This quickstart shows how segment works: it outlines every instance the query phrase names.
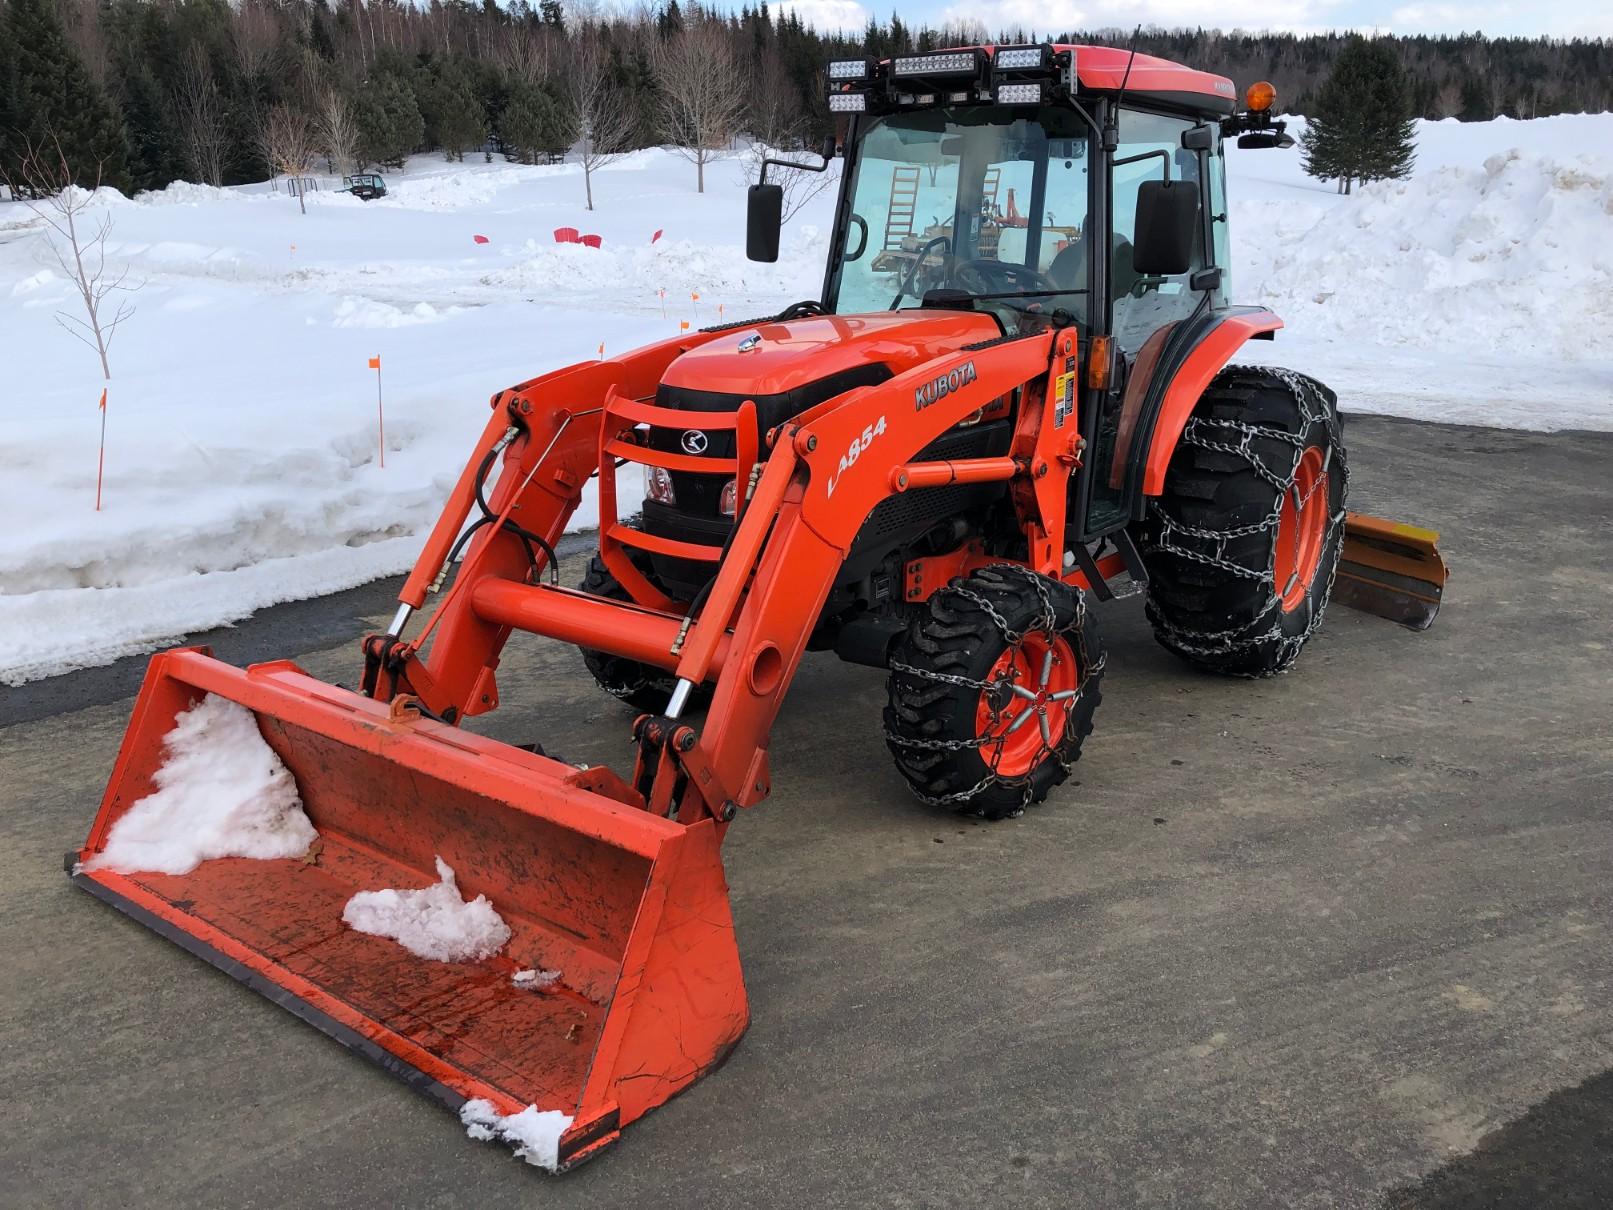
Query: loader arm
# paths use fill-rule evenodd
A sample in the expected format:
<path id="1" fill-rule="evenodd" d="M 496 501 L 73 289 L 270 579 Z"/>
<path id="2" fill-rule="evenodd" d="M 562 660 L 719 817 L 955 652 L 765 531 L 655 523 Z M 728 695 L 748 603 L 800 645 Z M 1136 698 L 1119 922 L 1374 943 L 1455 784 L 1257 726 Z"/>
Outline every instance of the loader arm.
<path id="1" fill-rule="evenodd" d="M 650 395 L 661 369 L 689 343 L 666 341 L 620 362 L 589 363 L 525 384 L 494 402 L 521 433 L 504 449 L 502 473 L 485 502 L 494 519 L 473 536 L 453 584 L 417 638 L 383 652 L 393 675 L 365 681 L 373 697 L 413 694 L 432 714 L 450 721 L 494 708 L 498 699 L 494 675 L 503 645 L 515 629 L 575 642 L 668 668 L 689 685 L 716 680 L 714 700 L 700 731 L 673 719 L 640 719 L 640 753 L 634 782 L 650 810 L 691 823 L 708 816 L 722 822 L 768 795 L 768 736 L 834 579 L 867 516 L 882 500 L 915 486 L 992 481 L 1009 483 L 1033 564 L 1048 574 L 1062 574 L 1068 476 L 1080 457 L 1073 403 L 1077 343 L 1073 329 L 991 341 L 925 363 L 880 384 L 846 391 L 777 429 L 697 617 L 685 617 L 675 608 L 610 601 L 539 582 L 548 556 L 503 524 L 509 519 L 553 547 L 597 467 L 611 468 L 632 419 L 655 409 L 633 402 Z M 913 461 L 927 445 L 997 400 L 1019 398 L 1013 445 L 1008 456 L 947 462 Z M 506 431 L 491 423 L 406 592 L 417 590 L 477 505 L 476 470 Z M 620 532 L 608 496 L 601 538 Z M 373 664 L 389 636 L 370 636 L 366 649 Z"/>

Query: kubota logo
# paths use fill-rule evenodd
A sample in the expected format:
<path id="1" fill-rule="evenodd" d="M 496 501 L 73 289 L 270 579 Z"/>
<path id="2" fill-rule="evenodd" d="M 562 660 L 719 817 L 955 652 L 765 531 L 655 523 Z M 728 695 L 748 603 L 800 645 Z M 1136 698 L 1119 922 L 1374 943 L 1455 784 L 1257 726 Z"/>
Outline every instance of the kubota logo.
<path id="1" fill-rule="evenodd" d="M 975 381 L 977 376 L 975 365 L 971 360 L 915 390 L 915 410 L 921 410 L 937 402 L 948 395 Z"/>

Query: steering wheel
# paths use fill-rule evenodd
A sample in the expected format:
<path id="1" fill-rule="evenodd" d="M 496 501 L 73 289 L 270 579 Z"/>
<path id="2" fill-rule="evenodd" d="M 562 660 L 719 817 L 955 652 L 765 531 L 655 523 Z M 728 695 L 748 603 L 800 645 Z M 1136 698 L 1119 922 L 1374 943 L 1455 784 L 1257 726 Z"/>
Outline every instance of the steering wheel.
<path id="1" fill-rule="evenodd" d="M 953 283 L 973 294 L 1003 294 L 1040 291 L 1057 292 L 1058 288 L 1048 277 L 1033 267 L 983 258 L 977 258 L 957 263 L 952 267 L 951 276 Z"/>

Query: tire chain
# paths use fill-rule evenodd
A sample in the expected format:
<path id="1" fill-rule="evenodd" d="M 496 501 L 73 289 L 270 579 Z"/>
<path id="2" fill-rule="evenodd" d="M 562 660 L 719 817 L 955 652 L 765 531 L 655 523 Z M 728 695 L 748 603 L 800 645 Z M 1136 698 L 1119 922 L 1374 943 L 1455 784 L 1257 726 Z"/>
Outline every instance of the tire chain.
<path id="1" fill-rule="evenodd" d="M 1029 633 L 1042 632 L 1051 640 L 1073 632 L 1079 639 L 1074 645 L 1078 660 L 1085 649 L 1083 639 L 1087 608 L 1086 595 L 1076 590 L 1076 613 L 1070 624 L 1060 629 L 1045 578 L 1017 564 L 994 564 L 982 569 L 1010 575 L 1029 584 L 1038 596 L 1041 612 L 1023 631 L 1015 631 L 989 599 L 955 582 L 948 590 L 972 603 L 990 619 L 1008 647 L 1018 647 Z M 901 748 L 926 751 L 977 750 L 996 743 L 997 753 L 988 763 L 987 773 L 969 788 L 941 795 L 926 794 L 913 787 L 914 795 L 929 806 L 954 807 L 972 800 L 981 791 L 996 784 L 1021 788 L 1019 808 L 1006 814 L 1010 818 L 1024 813 L 1034 790 L 1034 773 L 1043 763 L 1042 756 L 1032 761 L 1028 772 L 1019 776 L 998 773 L 1004 736 L 980 736 L 966 740 L 937 740 L 903 737 L 886 728 L 886 741 Z M 923 680 L 984 691 L 1002 686 L 1003 680 L 983 680 L 916 667 L 893 659 L 890 670 Z M 1064 720 L 1059 735 L 1062 740 L 1072 725 L 1073 712 L 1084 696 L 1088 683 L 1104 671 L 1106 653 L 1084 670 L 1074 695 L 1063 702 Z M 1041 750 L 1057 762 L 1067 777 L 1073 766 L 1061 757 L 1057 746 L 1044 742 Z M 992 726 L 1002 717 L 993 705 Z"/>
<path id="2" fill-rule="evenodd" d="M 1195 527 L 1169 517 L 1155 499 L 1149 506 L 1159 526 L 1158 537 L 1149 544 L 1149 552 L 1169 554 L 1268 585 L 1272 594 L 1254 618 L 1227 630 L 1207 634 L 1177 627 L 1154 611 L 1153 622 L 1174 647 L 1189 655 L 1220 657 L 1245 651 L 1273 640 L 1277 643 L 1276 671 L 1285 671 L 1322 622 L 1323 607 L 1331 594 L 1338 563 L 1335 559 L 1321 598 L 1306 597 L 1307 624 L 1298 635 L 1285 635 L 1275 617 L 1263 632 L 1250 631 L 1279 610 L 1282 595 L 1275 584 L 1276 547 L 1283 497 L 1295 492 L 1295 478 L 1307 444 L 1302 434 L 1321 422 L 1330 439 L 1323 470 L 1331 465 L 1333 451 L 1344 449 L 1337 415 L 1328 409 L 1313 379 L 1291 370 L 1269 367 L 1266 372 L 1283 381 L 1297 404 L 1302 421 L 1300 434 L 1234 420 L 1193 417 L 1183 429 L 1182 444 L 1244 458 L 1259 477 L 1280 491 L 1271 513 L 1257 523 L 1223 529 Z M 1262 532 L 1271 534 L 1263 569 L 1239 563 L 1225 555 L 1228 541 Z M 1292 445 L 1294 456 L 1286 477 L 1278 476 L 1249 445 L 1259 438 Z M 1343 507 L 1329 519 L 1322 549 L 1328 547 L 1347 516 Z M 1172 540 L 1178 536 L 1212 544 L 1213 552 L 1193 548 Z M 1320 478 L 1304 496 L 1293 496 L 1301 512 L 1311 496 L 1328 479 Z M 1206 429 L 1240 434 L 1236 444 L 1214 439 Z M 1237 674 L 1255 678 L 1265 674 L 1256 672 Z"/>

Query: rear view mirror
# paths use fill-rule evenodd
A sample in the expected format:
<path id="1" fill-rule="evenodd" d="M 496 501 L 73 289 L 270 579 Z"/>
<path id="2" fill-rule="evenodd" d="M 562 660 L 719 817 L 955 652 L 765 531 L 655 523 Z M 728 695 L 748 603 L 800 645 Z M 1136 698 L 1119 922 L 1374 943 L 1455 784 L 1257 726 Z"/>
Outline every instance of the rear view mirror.
<path id="1" fill-rule="evenodd" d="M 1136 273 L 1145 276 L 1175 276 L 1187 272 L 1191 266 L 1199 219 L 1199 193 L 1196 181 L 1143 181 L 1138 188 L 1133 256 Z"/>
<path id="2" fill-rule="evenodd" d="M 781 186 L 774 184 L 757 184 L 749 187 L 747 199 L 747 258 L 753 261 L 772 263 L 777 262 L 782 222 L 783 191 Z"/>

